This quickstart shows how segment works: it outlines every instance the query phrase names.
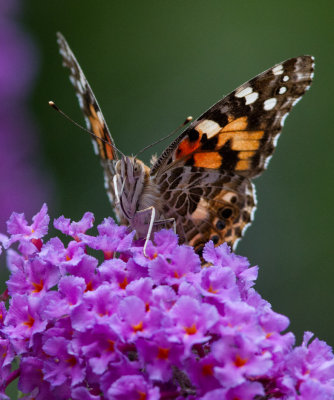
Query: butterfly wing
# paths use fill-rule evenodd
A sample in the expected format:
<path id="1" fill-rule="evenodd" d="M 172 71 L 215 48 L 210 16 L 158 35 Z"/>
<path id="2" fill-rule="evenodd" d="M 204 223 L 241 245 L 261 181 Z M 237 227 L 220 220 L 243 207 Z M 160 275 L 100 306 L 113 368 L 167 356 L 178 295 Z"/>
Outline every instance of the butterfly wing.
<path id="1" fill-rule="evenodd" d="M 196 251 L 201 252 L 206 242 L 212 239 L 215 244 L 228 243 L 231 247 L 236 239 L 240 237 L 246 226 L 251 222 L 255 208 L 255 196 L 253 186 L 249 179 L 235 174 L 212 169 L 189 166 L 180 166 L 176 168 L 171 168 L 155 178 L 161 194 L 162 214 L 167 218 L 175 218 L 180 243 L 187 243 L 195 247 Z"/>
<path id="2" fill-rule="evenodd" d="M 57 41 L 60 49 L 60 53 L 63 59 L 63 65 L 70 69 L 70 79 L 76 91 L 80 106 L 84 115 L 86 121 L 87 129 L 94 133 L 98 138 L 93 138 L 94 149 L 96 146 L 101 159 L 111 160 L 118 159 L 116 151 L 111 145 L 115 146 L 114 143 L 98 103 L 88 82 L 81 68 L 67 42 L 62 34 L 58 32 L 57 35 Z M 99 137 L 103 140 L 98 140 Z"/>
<path id="3" fill-rule="evenodd" d="M 95 153 L 99 154 L 105 174 L 105 180 L 107 192 L 112 203 L 114 198 L 114 192 L 112 182 L 114 174 L 114 160 L 118 159 L 117 153 L 114 147 L 114 143 L 100 108 L 92 90 L 81 68 L 67 42 L 61 33 L 57 33 L 57 39 L 60 49 L 60 53 L 63 59 L 63 65 L 70 70 L 70 79 L 75 89 L 79 102 L 81 108 L 85 118 L 87 129 L 97 136 L 92 136 Z"/>
<path id="4" fill-rule="evenodd" d="M 308 55 L 287 60 L 271 68 L 244 84 L 213 106 L 190 125 L 163 153 L 152 167 L 151 174 L 157 181 L 165 197 L 170 192 L 171 199 L 164 205 L 166 217 L 173 217 L 189 225 L 188 229 L 180 233 L 184 241 L 193 244 L 197 242 L 205 243 L 210 238 L 218 244 L 228 240 L 231 245 L 241 236 L 244 229 L 251 219 L 256 204 L 250 179 L 260 174 L 266 167 L 275 148 L 278 137 L 289 112 L 309 87 L 313 78 L 314 59 Z M 189 185 L 193 176 L 197 176 L 197 186 Z M 188 179 L 179 177 L 183 168 Z M 180 209 L 184 210 L 184 215 L 180 217 Z M 190 194 L 197 190 L 197 197 Z"/>
<path id="5" fill-rule="evenodd" d="M 152 175 L 179 162 L 200 167 L 233 171 L 244 176 L 253 177 L 258 175 L 265 169 L 268 158 L 273 153 L 278 137 L 288 113 L 309 87 L 312 81 L 314 66 L 314 59 L 310 56 L 302 56 L 287 60 L 267 70 L 241 86 L 218 102 L 196 120 L 166 149 L 153 166 L 151 170 Z"/>

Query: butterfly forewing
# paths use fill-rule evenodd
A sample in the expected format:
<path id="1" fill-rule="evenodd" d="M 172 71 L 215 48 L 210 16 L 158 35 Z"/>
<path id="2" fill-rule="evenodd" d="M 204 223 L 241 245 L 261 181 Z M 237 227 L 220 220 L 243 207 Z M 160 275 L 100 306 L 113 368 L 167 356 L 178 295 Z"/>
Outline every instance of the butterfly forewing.
<path id="1" fill-rule="evenodd" d="M 81 68 L 68 44 L 62 34 L 58 32 L 57 35 L 57 40 L 63 60 L 63 65 L 70 70 L 70 80 L 75 88 L 79 103 L 85 118 L 87 127 L 88 129 L 103 140 L 97 140 L 93 137 L 94 148 L 97 148 L 99 154 L 102 159 L 111 160 L 118 159 L 117 154 L 113 147 L 107 143 L 114 145 L 114 143 L 102 113 L 91 88 Z"/>
<path id="2" fill-rule="evenodd" d="M 257 176 L 265 169 L 268 159 L 273 153 L 277 139 L 286 118 L 292 107 L 301 97 L 310 85 L 313 77 L 314 59 L 308 55 L 287 60 L 269 69 L 241 86 L 218 102 L 191 124 L 164 152 L 152 168 L 152 174 L 156 174 L 174 165 L 181 164 L 233 172 L 244 176 L 251 177 Z"/>
<path id="3" fill-rule="evenodd" d="M 97 136 L 95 137 L 91 136 L 95 152 L 100 156 L 101 163 L 104 170 L 105 180 L 105 186 L 110 201 L 113 206 L 115 198 L 113 183 L 112 184 L 115 173 L 114 166 L 114 161 L 119 159 L 114 147 L 114 143 L 100 108 L 92 90 L 84 74 L 71 49 L 62 34 L 57 32 L 57 40 L 63 61 L 63 65 L 70 70 L 70 79 L 76 91 L 80 106 L 86 121 L 87 129 Z M 115 210 L 118 221 L 126 222 L 119 212 Z M 98 140 L 99 137 L 103 140 Z"/>

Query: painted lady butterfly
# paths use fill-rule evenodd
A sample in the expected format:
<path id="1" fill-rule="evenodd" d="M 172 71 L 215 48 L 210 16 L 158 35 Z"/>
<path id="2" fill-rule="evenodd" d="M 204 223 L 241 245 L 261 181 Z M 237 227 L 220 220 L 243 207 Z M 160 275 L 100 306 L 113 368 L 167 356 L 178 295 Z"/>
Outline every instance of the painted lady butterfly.
<path id="1" fill-rule="evenodd" d="M 302 56 L 287 60 L 269 69 L 241 86 L 214 105 L 186 128 L 159 157 L 150 168 L 135 157 L 119 156 L 97 101 L 75 57 L 63 36 L 58 33 L 58 41 L 64 65 L 70 69 L 70 79 L 74 86 L 89 130 L 95 135 L 93 142 L 104 169 L 107 190 L 119 221 L 135 229 L 139 238 L 146 238 L 146 244 L 153 229 L 165 227 L 167 222 L 173 223 L 181 243 L 187 243 L 195 247 L 196 251 L 200 254 L 206 241 L 211 240 L 217 245 L 226 242 L 230 245 L 234 246 L 252 220 L 256 203 L 254 188 L 251 180 L 262 173 L 270 159 L 286 117 L 290 111 L 309 87 L 313 78 L 314 60 L 309 56 Z"/>

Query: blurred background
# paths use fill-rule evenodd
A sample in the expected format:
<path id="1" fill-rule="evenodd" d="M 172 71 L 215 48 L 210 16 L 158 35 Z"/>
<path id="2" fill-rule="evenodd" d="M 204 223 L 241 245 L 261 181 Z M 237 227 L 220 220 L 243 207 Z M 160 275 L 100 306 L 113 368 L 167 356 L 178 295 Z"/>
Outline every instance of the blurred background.
<path id="1" fill-rule="evenodd" d="M 0 224 L 2 232 L 11 211 L 25 212 L 29 219 L 47 200 L 51 219 L 62 215 L 77 220 L 86 211 L 93 211 L 97 223 L 113 213 L 104 190 L 102 171 L 92 149 L 89 136 L 72 125 L 49 107 L 47 103 L 51 99 L 75 120 L 83 124 L 83 119 L 66 70 L 62 68 L 55 37 L 56 30 L 64 34 L 76 55 L 97 97 L 117 146 L 127 154 L 135 153 L 144 146 L 168 134 L 189 115 L 197 116 L 222 97 L 247 80 L 284 59 L 304 54 L 314 55 L 316 59 L 315 79 L 311 89 L 288 117 L 275 154 L 267 171 L 256 181 L 258 208 L 254 222 L 239 245 L 237 253 L 248 257 L 252 264 L 260 267 L 256 288 L 272 305 L 274 310 L 287 315 L 299 343 L 303 331 L 309 330 L 330 344 L 334 344 L 334 302 L 333 233 L 334 167 L 333 162 L 334 130 L 332 125 L 334 108 L 334 78 L 333 23 L 334 3 L 329 1 L 264 1 L 182 0 L 116 1 L 108 0 L 71 2 L 62 0 L 48 2 L 11 0 L 12 7 L 1 5 L 0 59 L 10 61 L 6 73 L 0 61 L 0 97 L 1 101 L 0 136 L 1 143 L 0 178 Z M 148 162 L 152 153 L 159 153 L 168 145 L 168 141 L 143 154 L 143 160 Z M 2 284 L 6 278 L 5 268 L 2 268 Z M 16 41 L 9 42 L 11 33 Z"/>

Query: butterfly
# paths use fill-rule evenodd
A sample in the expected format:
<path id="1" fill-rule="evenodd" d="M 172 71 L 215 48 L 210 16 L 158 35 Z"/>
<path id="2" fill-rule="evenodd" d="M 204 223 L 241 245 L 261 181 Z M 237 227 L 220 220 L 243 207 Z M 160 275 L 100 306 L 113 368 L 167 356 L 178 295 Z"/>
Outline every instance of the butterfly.
<path id="1" fill-rule="evenodd" d="M 64 66 L 69 68 L 71 81 L 75 88 L 88 130 L 94 134 L 93 141 L 96 152 L 100 157 L 105 176 L 105 185 L 118 220 L 136 230 L 137 238 L 146 238 L 144 252 L 152 231 L 157 230 L 171 223 L 179 236 L 179 242 L 192 245 L 200 256 L 206 242 L 211 239 L 216 246 L 226 241 L 229 246 L 234 247 L 252 221 L 256 205 L 255 189 L 252 180 L 264 171 L 272 155 L 285 120 L 291 109 L 310 86 L 314 72 L 314 58 L 306 55 L 289 59 L 269 69 L 247 82 L 219 101 L 190 124 L 163 152 L 150 167 L 135 157 L 120 156 L 92 90 L 82 70 L 64 37 L 58 32 L 57 37 Z"/>

